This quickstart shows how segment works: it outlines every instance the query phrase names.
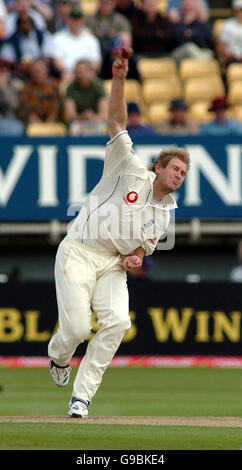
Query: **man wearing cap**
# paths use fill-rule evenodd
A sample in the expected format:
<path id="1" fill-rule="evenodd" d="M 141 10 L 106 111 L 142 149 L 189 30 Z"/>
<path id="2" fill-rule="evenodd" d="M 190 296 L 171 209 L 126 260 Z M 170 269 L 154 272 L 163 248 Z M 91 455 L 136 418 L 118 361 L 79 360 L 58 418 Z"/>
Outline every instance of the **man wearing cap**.
<path id="1" fill-rule="evenodd" d="M 153 135 L 156 133 L 155 130 L 152 125 L 144 124 L 141 121 L 141 114 L 140 109 L 137 103 L 135 102 L 130 102 L 127 107 L 128 123 L 127 129 L 130 135 Z"/>
<path id="2" fill-rule="evenodd" d="M 232 4 L 234 12 L 234 16 L 224 21 L 219 37 L 218 44 L 218 52 L 221 63 L 226 67 L 232 62 L 242 62 L 242 0 L 233 0 Z"/>
<path id="3" fill-rule="evenodd" d="M 63 29 L 66 29 L 68 26 L 68 20 L 70 13 L 71 10 L 74 6 L 78 6 L 78 1 L 74 0 L 56 0 L 54 6 L 54 17 L 50 27 L 51 32 L 54 33 Z"/>
<path id="4" fill-rule="evenodd" d="M 183 99 L 178 98 L 171 101 L 171 104 L 169 110 L 172 116 L 168 120 L 164 120 L 161 124 L 157 126 L 156 130 L 159 134 L 168 135 L 193 135 L 198 134 L 199 130 L 199 126 L 193 121 L 189 119 L 186 115 L 187 107 Z"/>
<path id="5" fill-rule="evenodd" d="M 226 135 L 231 134 L 242 135 L 242 123 L 234 119 L 228 118 L 226 115 L 226 110 L 228 109 L 229 105 L 225 97 L 218 97 L 213 100 L 211 106 L 208 110 L 215 113 L 215 119 L 210 122 L 201 125 L 201 135 Z"/>
<path id="6" fill-rule="evenodd" d="M 54 61 L 54 65 L 61 75 L 61 79 L 72 79 L 75 66 L 79 60 L 89 60 L 92 64 L 95 70 L 99 70 L 101 62 L 101 51 L 98 39 L 85 28 L 85 19 L 83 14 L 79 7 L 73 7 L 70 12 L 67 23 L 68 27 L 54 34 L 52 40 L 52 46 L 50 49 L 50 56 Z"/>

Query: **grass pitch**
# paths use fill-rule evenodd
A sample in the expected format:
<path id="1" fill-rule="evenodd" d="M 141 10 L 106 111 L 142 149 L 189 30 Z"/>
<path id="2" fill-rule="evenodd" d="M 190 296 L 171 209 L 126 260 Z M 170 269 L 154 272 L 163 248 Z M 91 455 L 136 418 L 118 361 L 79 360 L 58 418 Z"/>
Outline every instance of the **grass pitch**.
<path id="1" fill-rule="evenodd" d="M 98 450 L 139 449 L 188 450 L 239 450 L 242 446 L 242 427 L 222 427 L 130 424 L 128 417 L 183 417 L 240 417 L 242 426 L 242 383 L 240 370 L 224 369 L 115 369 L 111 368 L 106 371 L 101 385 L 90 407 L 90 418 L 105 416 L 106 417 L 123 416 L 127 417 L 127 424 L 112 424 L 88 423 L 88 419 L 75 422 L 67 419 L 65 423 L 39 422 L 37 417 L 66 417 L 74 377 L 77 369 L 73 369 L 70 384 L 64 388 L 56 387 L 46 369 L 0 369 L 0 416 L 36 417 L 36 423 L 22 422 L 0 422 L 0 449 L 10 450 L 17 449 L 23 450 L 38 449 Z"/>

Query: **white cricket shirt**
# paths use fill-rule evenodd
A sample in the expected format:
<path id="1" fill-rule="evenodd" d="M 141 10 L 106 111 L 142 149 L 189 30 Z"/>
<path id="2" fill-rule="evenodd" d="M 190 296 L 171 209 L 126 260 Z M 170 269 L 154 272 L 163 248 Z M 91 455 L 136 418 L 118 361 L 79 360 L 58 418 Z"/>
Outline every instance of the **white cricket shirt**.
<path id="1" fill-rule="evenodd" d="M 133 149 L 133 144 L 127 132 L 123 131 L 107 143 L 102 177 L 100 181 L 92 191 L 82 207 L 78 215 L 68 230 L 68 237 L 94 248 L 106 251 L 112 254 L 120 253 L 124 255 L 131 253 L 141 245 L 144 249 L 147 255 L 152 254 L 161 236 L 167 229 L 170 217 L 169 210 L 178 207 L 173 197 L 170 193 L 162 199 L 161 204 L 153 200 L 153 183 L 156 176 L 154 172 L 147 170 Z"/>
<path id="2" fill-rule="evenodd" d="M 226 44 L 227 48 L 227 52 L 231 53 L 235 57 L 238 59 L 242 59 L 242 24 L 238 22 L 237 18 L 233 17 L 230 18 L 224 21 L 223 26 L 220 33 L 219 40 L 221 42 Z"/>
<path id="3" fill-rule="evenodd" d="M 76 64 L 80 60 L 85 60 L 90 61 L 101 62 L 101 49 L 100 44 L 98 39 L 85 28 L 81 32 L 79 36 L 73 36 L 68 29 L 64 29 L 53 34 L 52 39 L 49 46 L 49 57 L 60 60 L 66 69 L 73 70 Z"/>

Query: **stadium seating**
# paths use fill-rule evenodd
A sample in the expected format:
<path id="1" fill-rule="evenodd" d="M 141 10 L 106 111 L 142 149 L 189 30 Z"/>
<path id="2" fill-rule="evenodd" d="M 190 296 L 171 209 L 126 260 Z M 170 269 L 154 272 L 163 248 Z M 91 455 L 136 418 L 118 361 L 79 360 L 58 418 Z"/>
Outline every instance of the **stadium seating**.
<path id="1" fill-rule="evenodd" d="M 85 16 L 86 15 L 91 15 L 95 14 L 98 8 L 99 2 L 99 0 L 81 0 L 80 2 L 80 6 Z"/>
<path id="2" fill-rule="evenodd" d="M 154 103 L 149 106 L 148 109 L 149 121 L 155 126 L 162 122 L 163 120 L 168 119 L 170 115 L 169 110 L 169 103 L 167 102 L 157 102 L 159 103 Z"/>
<path id="3" fill-rule="evenodd" d="M 125 88 L 125 92 L 126 100 L 129 101 L 142 101 L 142 89 L 141 84 L 136 80 L 130 79 L 126 81 Z"/>
<path id="4" fill-rule="evenodd" d="M 129 101 L 135 101 L 140 103 L 142 100 L 142 87 L 140 83 L 136 80 L 131 79 L 127 80 L 126 79 L 125 88 L 125 92 L 126 100 Z M 104 86 L 108 97 L 109 97 L 111 92 L 112 81 L 111 79 L 109 80 L 104 80 Z"/>
<path id="5" fill-rule="evenodd" d="M 67 132 L 65 124 L 60 122 L 50 123 L 46 123 L 42 122 L 44 123 L 29 123 L 26 129 L 26 135 L 29 136 L 33 137 L 42 136 L 40 137 L 47 136 L 66 136 Z"/>
<path id="6" fill-rule="evenodd" d="M 158 0 L 158 9 L 161 14 L 164 14 L 166 12 L 167 8 L 167 1 L 169 0 Z M 134 0 L 134 2 L 136 5 L 136 6 L 140 7 L 141 5 L 141 0 Z"/>
<path id="7" fill-rule="evenodd" d="M 241 80 L 242 80 L 242 64 L 240 63 L 232 63 L 227 67 L 226 76 L 226 81 L 228 85 L 231 84 L 232 81 Z"/>
<path id="8" fill-rule="evenodd" d="M 219 64 L 216 59 L 202 60 L 204 61 L 194 59 L 186 58 L 181 61 L 179 68 L 179 72 L 181 80 L 184 81 L 190 78 L 195 78 L 204 77 L 208 78 L 214 75 L 220 75 L 220 68 Z"/>
<path id="9" fill-rule="evenodd" d="M 193 103 L 189 106 L 188 113 L 189 117 L 194 120 L 198 123 L 201 124 L 206 122 L 210 122 L 214 117 L 214 113 L 210 111 L 208 111 L 210 105 L 210 101 L 205 100 L 203 101 L 197 101 Z"/>
<path id="10" fill-rule="evenodd" d="M 225 20 L 220 18 L 216 20 L 215 20 L 213 24 L 213 37 L 215 42 L 217 42 L 222 28 Z"/>
<path id="11" fill-rule="evenodd" d="M 157 78 L 161 78 L 173 76 L 177 74 L 177 69 L 176 62 L 171 58 L 140 58 L 138 64 L 140 75 L 142 80 Z"/>
<path id="12" fill-rule="evenodd" d="M 195 78 L 187 79 L 184 85 L 184 97 L 187 104 L 189 105 L 197 101 L 203 101 L 205 100 L 210 101 L 216 97 L 221 96 L 225 96 L 225 88 L 221 76 L 212 76 L 214 77 L 202 78 Z"/>
<path id="13" fill-rule="evenodd" d="M 148 122 L 149 118 L 147 108 L 143 98 L 142 90 L 142 86 L 137 80 L 129 79 L 130 80 L 126 80 L 125 87 L 125 94 L 126 102 L 135 102 L 139 105 L 141 113 L 141 117 L 143 122 Z M 109 97 L 111 92 L 112 80 L 104 80 L 104 87 L 106 91 L 108 97 Z"/>
<path id="14" fill-rule="evenodd" d="M 169 102 L 173 99 L 182 96 L 182 87 L 179 78 L 175 76 L 168 79 L 148 79 L 144 81 L 143 86 L 143 94 L 144 102 L 149 105 L 155 102 Z"/>
<path id="15" fill-rule="evenodd" d="M 163 14 L 166 12 L 167 8 L 167 0 L 158 0 L 158 8 L 160 13 Z"/>
<path id="16" fill-rule="evenodd" d="M 228 88 L 228 100 L 231 105 L 233 105 L 242 104 L 242 79 L 240 80 L 236 80 L 232 81 Z"/>

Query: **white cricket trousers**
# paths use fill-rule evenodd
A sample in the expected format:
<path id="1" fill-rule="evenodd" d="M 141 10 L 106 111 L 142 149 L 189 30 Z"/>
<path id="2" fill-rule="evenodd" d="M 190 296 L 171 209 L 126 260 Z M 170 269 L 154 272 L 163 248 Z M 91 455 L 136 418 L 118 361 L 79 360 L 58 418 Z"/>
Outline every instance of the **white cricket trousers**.
<path id="1" fill-rule="evenodd" d="M 64 366 L 69 363 L 78 345 L 88 338 L 91 328 L 91 320 L 92 310 L 96 312 L 98 319 L 98 324 L 100 328 L 89 342 L 84 356 L 81 362 L 74 382 L 72 395 L 78 398 L 91 401 L 101 382 L 103 374 L 112 359 L 120 344 L 125 333 L 130 326 L 129 307 L 129 302 L 126 273 L 121 264 L 122 255 L 112 255 L 89 247 L 67 237 L 59 245 L 56 257 L 55 270 L 55 278 L 59 320 L 59 327 L 57 332 L 51 339 L 48 346 L 48 355 L 57 365 Z"/>

